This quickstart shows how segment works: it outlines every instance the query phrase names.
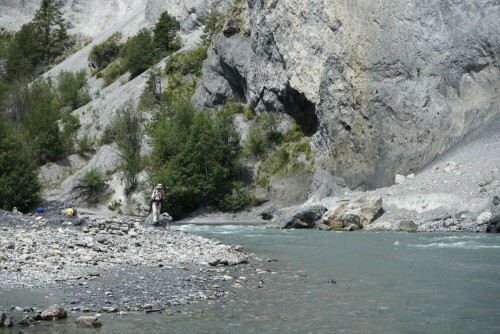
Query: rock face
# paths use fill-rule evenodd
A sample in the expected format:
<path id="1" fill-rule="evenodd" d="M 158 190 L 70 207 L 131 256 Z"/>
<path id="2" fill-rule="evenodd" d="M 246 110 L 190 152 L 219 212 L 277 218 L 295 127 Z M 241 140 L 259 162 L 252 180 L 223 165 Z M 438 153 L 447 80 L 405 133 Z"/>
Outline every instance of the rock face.
<path id="1" fill-rule="evenodd" d="M 348 230 L 361 229 L 370 224 L 379 213 L 382 208 L 382 197 L 366 197 L 337 206 L 327 211 L 323 216 L 319 225 L 320 229 L 327 230 L 331 230 L 343 228 L 347 228 Z"/>
<path id="2" fill-rule="evenodd" d="M 180 21 L 183 32 L 189 32 L 200 27 L 200 20 L 204 19 L 213 3 L 219 10 L 224 11 L 229 5 L 229 1 L 217 0 L 208 2 L 201 0 L 188 1 L 180 0 L 171 1 L 159 0 L 115 0 L 111 1 L 91 0 L 60 0 L 63 17 L 70 23 L 69 32 L 75 33 L 94 38 L 110 27 L 114 25 L 129 21 L 138 24 L 148 25 L 156 21 L 162 12 L 166 10 Z M 5 27 L 9 30 L 17 30 L 24 24 L 30 21 L 39 7 L 40 0 L 1 0 L 0 7 L 2 14 L 0 18 L 0 26 Z"/>
<path id="3" fill-rule="evenodd" d="M 343 177 L 350 188 L 372 188 L 392 184 L 396 173 L 407 175 L 423 166 L 500 112 L 500 68 L 499 64 L 500 46 L 497 37 L 500 33 L 500 4 L 494 1 L 466 0 L 443 2 L 438 0 L 381 2 L 372 0 L 341 1 L 337 0 L 287 0 L 265 1 L 249 0 L 241 3 L 227 19 L 239 23 L 238 28 L 231 24 L 231 33 L 222 32 L 215 40 L 203 69 L 203 78 L 192 100 L 199 107 L 215 105 L 228 98 L 239 97 L 254 108 L 286 113 L 292 116 L 306 133 L 313 136 L 313 148 L 322 167 L 333 175 Z"/>
<path id="4" fill-rule="evenodd" d="M 275 212 L 274 217 L 266 226 L 276 228 L 310 228 L 314 227 L 316 223 L 322 216 L 326 210 L 324 206 L 320 204 L 305 204 L 305 205 L 280 209 Z"/>

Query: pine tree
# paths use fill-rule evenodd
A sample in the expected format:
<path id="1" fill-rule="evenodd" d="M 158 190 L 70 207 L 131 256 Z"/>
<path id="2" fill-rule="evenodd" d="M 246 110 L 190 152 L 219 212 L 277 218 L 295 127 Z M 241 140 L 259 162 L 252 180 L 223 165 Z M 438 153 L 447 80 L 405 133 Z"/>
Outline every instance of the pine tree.
<path id="1" fill-rule="evenodd" d="M 59 4 L 54 0 L 42 0 L 40 6 L 35 15 L 33 22 L 36 28 L 43 51 L 43 63 L 48 64 L 54 60 L 58 56 L 62 54 L 68 43 L 68 36 L 65 24 L 59 9 Z"/>
<path id="2" fill-rule="evenodd" d="M 165 10 L 161 15 L 158 22 L 157 22 L 153 31 L 154 35 L 153 36 L 154 43 L 159 55 L 160 55 L 176 50 L 178 44 L 175 41 L 177 33 L 180 29 L 180 23 Z"/>
<path id="3" fill-rule="evenodd" d="M 34 73 L 37 66 L 39 65 L 42 58 L 42 48 L 38 35 L 37 37 L 36 27 L 33 23 L 29 23 L 22 26 L 20 30 L 15 35 L 8 49 L 6 65 L 7 78 L 12 81 L 21 77 L 29 77 Z"/>

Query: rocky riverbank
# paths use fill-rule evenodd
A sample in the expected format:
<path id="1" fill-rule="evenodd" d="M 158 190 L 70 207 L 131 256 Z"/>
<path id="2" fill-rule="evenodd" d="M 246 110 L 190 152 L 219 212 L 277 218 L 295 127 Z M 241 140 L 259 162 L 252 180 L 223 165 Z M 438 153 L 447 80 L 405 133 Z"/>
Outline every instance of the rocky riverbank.
<path id="1" fill-rule="evenodd" d="M 21 288 L 35 289 L 44 288 L 56 288 L 63 291 L 60 304 L 70 311 L 93 312 L 122 312 L 139 311 L 152 312 L 204 300 L 215 300 L 231 293 L 231 285 L 252 284 L 250 278 L 255 272 L 255 266 L 260 260 L 253 255 L 244 252 L 240 246 L 223 245 L 219 241 L 165 228 L 155 228 L 143 223 L 143 219 L 134 217 L 91 219 L 90 217 L 72 218 L 56 213 L 36 215 L 21 215 L 0 210 L 0 285 L 3 290 Z M 35 312 L 36 308 L 24 305 L 12 305 L 12 311 Z M 4 309 L 11 305 L 0 305 Z"/>

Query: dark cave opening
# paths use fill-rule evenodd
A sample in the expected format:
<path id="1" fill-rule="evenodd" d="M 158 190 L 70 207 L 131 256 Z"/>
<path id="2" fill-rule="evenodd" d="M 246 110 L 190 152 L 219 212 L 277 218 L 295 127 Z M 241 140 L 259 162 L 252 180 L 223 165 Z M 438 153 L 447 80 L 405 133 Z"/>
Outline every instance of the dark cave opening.
<path id="1" fill-rule="evenodd" d="M 315 111 L 316 109 L 315 104 L 308 100 L 303 94 L 288 86 L 280 99 L 280 101 L 284 107 L 284 111 L 292 117 L 305 135 L 311 136 L 318 131 L 318 119 Z"/>

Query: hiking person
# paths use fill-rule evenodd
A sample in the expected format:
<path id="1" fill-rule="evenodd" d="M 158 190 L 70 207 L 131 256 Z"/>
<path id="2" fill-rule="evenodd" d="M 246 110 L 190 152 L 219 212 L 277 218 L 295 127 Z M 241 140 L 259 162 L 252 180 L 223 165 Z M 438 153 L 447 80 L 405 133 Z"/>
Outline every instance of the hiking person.
<path id="1" fill-rule="evenodd" d="M 163 201 L 164 203 L 165 196 L 163 190 L 162 184 L 158 184 L 153 191 L 151 198 L 150 206 L 152 207 L 153 219 L 153 225 L 158 227 L 159 223 L 159 216 L 161 212 L 161 208 Z"/>
<path id="2" fill-rule="evenodd" d="M 74 205 L 72 205 L 67 209 L 66 210 L 66 214 L 70 216 L 75 216 L 73 217 L 77 216 L 77 211 Z"/>

